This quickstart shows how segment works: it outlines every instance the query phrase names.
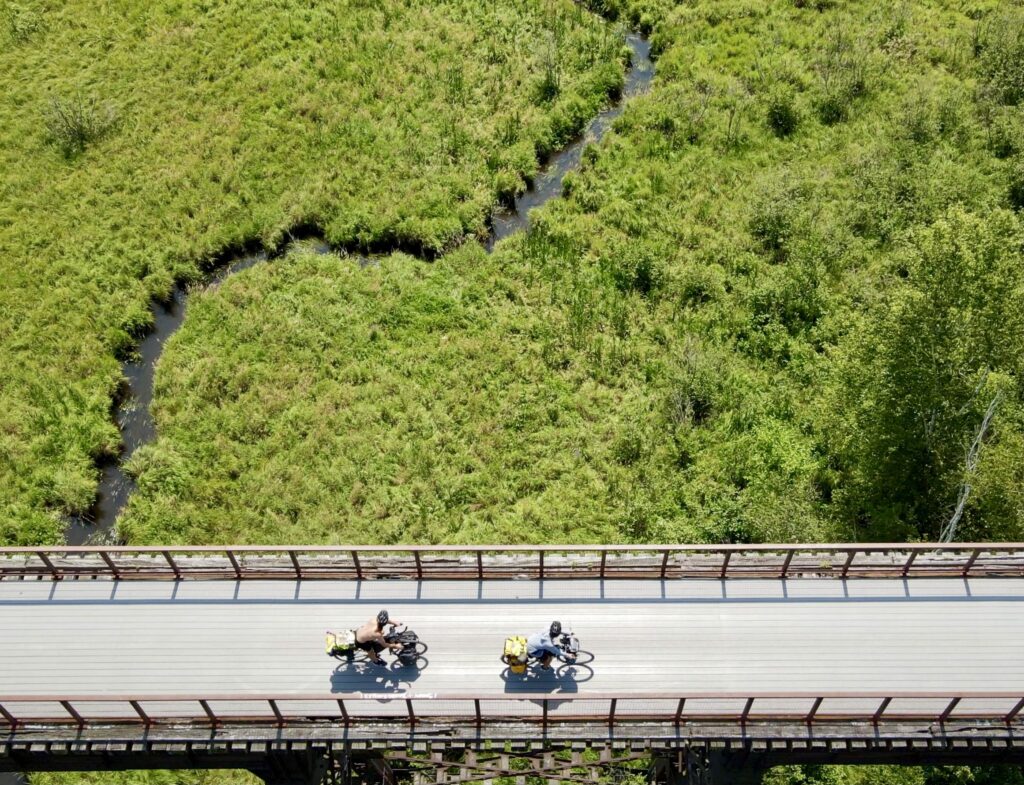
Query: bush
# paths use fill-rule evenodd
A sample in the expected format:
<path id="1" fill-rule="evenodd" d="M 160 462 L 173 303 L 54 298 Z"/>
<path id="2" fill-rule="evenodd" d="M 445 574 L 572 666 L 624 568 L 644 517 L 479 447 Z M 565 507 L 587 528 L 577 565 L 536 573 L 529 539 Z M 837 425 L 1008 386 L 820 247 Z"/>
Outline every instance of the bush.
<path id="1" fill-rule="evenodd" d="M 604 256 L 602 262 L 616 289 L 623 293 L 633 292 L 645 297 L 651 297 L 657 294 L 664 282 L 664 275 L 660 255 L 634 240 L 618 243 Z"/>
<path id="2" fill-rule="evenodd" d="M 951 139 L 958 142 L 962 141 L 965 134 L 963 111 L 963 98 L 960 92 L 949 87 L 936 88 L 924 82 L 920 82 L 903 101 L 898 122 L 900 135 L 917 144 L 927 144 L 942 138 Z"/>
<path id="3" fill-rule="evenodd" d="M 4 11 L 0 11 L 0 19 L 6 18 L 6 25 L 12 39 L 16 42 L 25 42 L 43 26 L 42 16 L 37 10 L 13 3 L 9 3 Z"/>
<path id="4" fill-rule="evenodd" d="M 794 7 L 800 9 L 806 8 L 821 12 L 828 10 L 834 7 L 835 3 L 834 0 L 792 0 Z"/>
<path id="5" fill-rule="evenodd" d="M 821 91 L 816 104 L 820 120 L 828 126 L 847 120 L 852 101 L 867 94 L 870 80 L 870 60 L 868 54 L 869 48 L 863 40 L 855 40 L 840 26 L 826 40 L 815 67 L 819 77 Z"/>
<path id="6" fill-rule="evenodd" d="M 612 451 L 615 460 L 621 465 L 627 466 L 635 463 L 643 457 L 644 449 L 642 437 L 639 433 L 630 431 L 620 435 L 613 444 Z"/>
<path id="7" fill-rule="evenodd" d="M 800 207 L 801 194 L 798 190 L 784 183 L 772 186 L 762 192 L 754 201 L 748 225 L 750 233 L 764 251 L 770 253 L 778 261 L 785 259 L 787 243 L 793 232 Z"/>
<path id="8" fill-rule="evenodd" d="M 848 99 L 844 96 L 840 94 L 827 94 L 820 97 L 816 102 L 816 106 L 819 119 L 823 124 L 831 126 L 846 120 L 848 116 Z"/>
<path id="9" fill-rule="evenodd" d="M 988 34 L 980 44 L 979 69 L 987 85 L 989 91 L 1002 105 L 1017 106 L 1024 98 L 1024 18 L 1020 14 L 999 19 L 987 30 Z"/>
<path id="10" fill-rule="evenodd" d="M 800 115 L 792 89 L 779 85 L 770 94 L 767 101 L 766 113 L 768 126 L 777 137 L 782 138 L 790 136 L 798 127 L 800 120 Z"/>
<path id="11" fill-rule="evenodd" d="M 1017 159 L 1011 168 L 1009 181 L 1008 196 L 1010 204 L 1014 209 L 1019 211 L 1024 210 L 1024 159 Z"/>
<path id="12" fill-rule="evenodd" d="M 85 147 L 104 136 L 113 128 L 116 121 L 116 114 L 112 106 L 106 103 L 99 103 L 92 98 L 86 99 L 79 95 L 71 98 L 55 97 L 51 99 L 44 116 L 48 138 L 51 142 L 58 146 L 66 157 L 71 157 L 84 151 Z"/>
<path id="13" fill-rule="evenodd" d="M 561 69 L 557 47 L 553 40 L 548 40 L 541 48 L 539 58 L 542 71 L 542 75 L 535 89 L 535 101 L 539 104 L 549 104 L 558 96 L 561 90 Z"/>
<path id="14" fill-rule="evenodd" d="M 988 130 L 987 146 L 994 156 L 1000 159 L 1005 159 L 1013 156 L 1024 150 L 1024 130 L 1014 118 L 1009 116 L 998 116 L 991 123 Z"/>

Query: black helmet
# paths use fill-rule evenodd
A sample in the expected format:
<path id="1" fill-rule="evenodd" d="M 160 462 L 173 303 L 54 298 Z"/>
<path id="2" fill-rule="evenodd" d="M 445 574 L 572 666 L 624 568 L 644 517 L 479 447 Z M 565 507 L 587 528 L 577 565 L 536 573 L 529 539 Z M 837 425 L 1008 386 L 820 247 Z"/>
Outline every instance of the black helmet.
<path id="1" fill-rule="evenodd" d="M 549 635 L 553 639 L 557 637 L 561 634 L 562 630 L 562 624 L 558 621 L 553 621 L 550 627 Z"/>
<path id="2" fill-rule="evenodd" d="M 377 623 L 379 627 L 384 627 L 388 623 L 389 619 L 389 615 L 387 610 L 381 610 L 377 616 Z"/>

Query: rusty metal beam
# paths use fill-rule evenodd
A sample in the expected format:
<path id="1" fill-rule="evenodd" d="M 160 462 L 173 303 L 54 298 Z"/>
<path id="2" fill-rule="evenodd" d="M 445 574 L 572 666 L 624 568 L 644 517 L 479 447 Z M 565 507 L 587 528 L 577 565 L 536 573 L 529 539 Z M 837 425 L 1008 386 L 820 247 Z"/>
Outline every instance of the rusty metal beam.
<path id="1" fill-rule="evenodd" d="M 172 695 L 60 695 L 2 696 L 0 712 L 13 725 L 15 712 L 20 713 L 19 724 L 62 725 L 71 720 L 80 727 L 97 724 L 140 723 L 150 726 L 160 723 L 219 725 L 242 723 L 276 725 L 310 720 L 311 709 L 287 710 L 281 703 L 314 702 L 338 706 L 345 726 L 363 722 L 399 724 L 413 729 L 420 721 L 415 708 L 443 705 L 456 707 L 444 712 L 427 711 L 429 721 L 481 726 L 485 723 L 516 721 L 522 723 L 538 722 L 538 718 L 508 707 L 509 703 L 533 702 L 542 705 L 541 726 L 574 722 L 599 722 L 611 728 L 646 722 L 680 725 L 685 704 L 695 701 L 729 702 L 736 707 L 729 711 L 703 712 L 691 710 L 686 716 L 687 726 L 712 723 L 797 722 L 805 724 L 831 722 L 897 723 L 911 721 L 945 721 L 963 700 L 988 701 L 991 707 L 956 714 L 957 719 L 971 719 L 1005 724 L 1014 722 L 1024 705 L 1020 693 L 1000 692 L 945 693 L 941 692 L 723 693 L 652 694 L 623 692 L 619 693 L 587 693 L 560 697 L 558 714 L 550 713 L 550 693 L 451 695 L 397 693 L 392 697 L 329 694 L 255 695 L 244 694 Z M 941 701 L 945 709 L 921 709 L 886 712 L 893 699 Z M 122 705 L 132 713 L 85 719 L 80 708 L 95 704 Z M 67 713 L 62 716 L 41 715 L 38 709 L 18 712 L 18 704 L 60 704 Z M 825 699 L 850 702 L 880 701 L 866 708 L 844 708 L 823 713 L 820 708 Z M 784 711 L 770 707 L 770 701 L 810 700 L 810 710 Z M 395 714 L 378 707 L 393 701 L 404 701 L 406 712 Z M 210 708 L 212 703 L 234 704 L 228 717 L 219 716 Z M 205 716 L 183 716 L 180 706 L 201 706 Z M 643 712 L 620 712 L 623 700 L 644 705 Z M 316 719 L 339 721 L 338 715 L 326 711 Z M 593 703 L 606 703 L 606 712 L 594 712 Z M 252 710 L 269 706 L 274 716 Z M 502 706 L 488 712 L 487 704 Z M 668 703 L 662 710 L 655 706 Z"/>
<path id="2" fill-rule="evenodd" d="M 1024 577 L 1024 543 L 971 544 L 870 544 L 754 545 L 714 545 L 370 546 L 254 546 L 232 545 L 181 547 L 153 546 L 77 546 L 0 548 L 0 578 L 34 576 L 57 580 L 67 576 L 124 579 L 168 579 L 167 566 L 176 580 L 231 579 L 336 579 L 354 576 L 360 580 L 391 578 L 454 580 L 510 579 L 525 574 L 541 578 L 657 579 L 699 577 L 727 579 L 820 577 L 823 573 L 845 579 L 921 577 Z M 82 565 L 64 557 L 86 555 L 99 557 Z M 745 557 L 740 568 L 734 565 L 737 556 Z"/>

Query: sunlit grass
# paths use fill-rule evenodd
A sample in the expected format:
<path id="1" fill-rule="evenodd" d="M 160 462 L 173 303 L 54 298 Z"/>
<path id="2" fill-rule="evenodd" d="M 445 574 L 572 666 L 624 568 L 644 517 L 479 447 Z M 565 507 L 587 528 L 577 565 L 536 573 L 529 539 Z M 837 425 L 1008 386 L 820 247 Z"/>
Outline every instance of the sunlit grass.
<path id="1" fill-rule="evenodd" d="M 993 102 L 975 88 L 984 73 L 970 46 L 978 15 L 929 1 L 887 10 L 867 1 L 830 6 L 721 1 L 645 10 L 658 16 L 651 38 L 661 54 L 653 92 L 632 101 L 615 129 L 567 181 L 566 196 L 534 216 L 532 232 L 503 243 L 492 257 L 469 246 L 428 267 L 398 255 L 367 271 L 338 258 L 295 257 L 251 270 L 199 299 L 160 367 L 157 414 L 161 438 L 133 462 L 141 481 L 122 530 L 132 540 L 365 541 L 775 541 L 934 537 L 958 493 L 963 448 L 988 400 L 966 398 L 989 362 L 994 384 L 1010 384 L 1019 338 L 997 353 L 927 333 L 961 385 L 915 393 L 905 415 L 886 404 L 914 391 L 883 387 L 891 367 L 925 368 L 912 342 L 890 341 L 888 358 L 870 350 L 873 325 L 883 330 L 895 296 L 921 297 L 904 261 L 931 225 L 953 211 L 974 211 L 984 222 L 1009 205 L 1020 109 Z M 1021 527 L 1021 402 L 1017 392 L 999 413 L 998 436 L 984 449 L 963 536 L 1010 536 Z M 928 437 L 912 409 L 914 400 L 949 401 L 932 415 L 933 433 L 944 433 L 910 482 L 886 476 L 866 440 L 911 452 Z M 1013 277 L 977 296 L 1003 325 L 1018 323 L 1020 281 Z M 983 308 L 976 315 L 948 311 L 956 336 L 982 331 Z M 821 115 L 829 96 L 841 98 L 842 116 Z M 449 74 L 447 91 L 460 96 L 468 82 Z"/>
<path id="2" fill-rule="evenodd" d="M 486 232 L 486 219 L 497 199 L 522 189 L 537 167 L 537 156 L 563 144 L 622 82 L 621 36 L 614 28 L 568 0 L 530 0 L 300 4 L 275 2 L 54 3 L 5 1 L 0 7 L 0 303 L 0 507 L 0 542 L 57 541 L 61 512 L 87 510 L 95 493 L 95 459 L 118 448 L 109 406 L 120 377 L 119 364 L 150 320 L 149 299 L 167 295 L 175 279 L 196 277 L 206 262 L 251 240 L 277 246 L 293 226 L 318 224 L 333 243 L 348 247 L 402 247 L 433 256 Z"/>

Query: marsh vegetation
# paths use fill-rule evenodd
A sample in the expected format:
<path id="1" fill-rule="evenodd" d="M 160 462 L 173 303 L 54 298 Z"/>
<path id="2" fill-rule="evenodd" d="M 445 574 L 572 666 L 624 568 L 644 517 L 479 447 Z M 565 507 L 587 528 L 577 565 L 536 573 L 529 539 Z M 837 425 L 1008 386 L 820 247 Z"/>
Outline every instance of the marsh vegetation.
<path id="1" fill-rule="evenodd" d="M 532 230 L 500 244 L 490 256 L 471 243 L 426 266 L 400 253 L 371 268 L 299 252 L 198 296 L 185 329 L 170 344 L 160 373 L 156 414 L 161 439 L 132 462 L 141 482 L 122 527 L 134 540 L 521 541 L 759 541 L 936 538 L 953 514 L 967 485 L 958 538 L 1016 537 L 1021 529 L 1022 234 L 1014 196 L 1022 125 L 1015 85 L 1015 11 L 995 7 L 969 15 L 933 2 L 882 9 L 868 2 L 816 8 L 793 4 L 710 2 L 670 8 L 603 8 L 638 24 L 655 11 L 652 40 L 660 61 L 653 91 L 632 101 L 604 144 L 586 151 L 582 170 L 565 180 L 565 198 L 534 214 Z M 998 402 L 973 465 L 964 458 L 993 401 Z"/>
<path id="2" fill-rule="evenodd" d="M 296 227 L 316 226 L 338 248 L 405 248 L 429 258 L 484 234 L 493 204 L 523 188 L 542 158 L 569 139 L 621 86 L 625 66 L 621 32 L 569 1 L 331 3 L 314 8 L 294 3 L 127 3 L 108 5 L 4 1 L 0 8 L 0 151 L 0 279 L 0 363 L 6 376 L 0 390 L 0 542 L 59 542 L 65 513 L 87 511 L 95 494 L 98 458 L 117 454 L 119 437 L 109 412 L 121 365 L 151 321 L 150 299 L 168 296 L 175 280 L 192 280 L 231 250 L 260 243 L 273 249 Z"/>

